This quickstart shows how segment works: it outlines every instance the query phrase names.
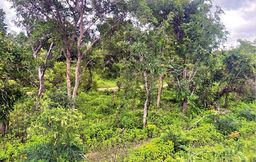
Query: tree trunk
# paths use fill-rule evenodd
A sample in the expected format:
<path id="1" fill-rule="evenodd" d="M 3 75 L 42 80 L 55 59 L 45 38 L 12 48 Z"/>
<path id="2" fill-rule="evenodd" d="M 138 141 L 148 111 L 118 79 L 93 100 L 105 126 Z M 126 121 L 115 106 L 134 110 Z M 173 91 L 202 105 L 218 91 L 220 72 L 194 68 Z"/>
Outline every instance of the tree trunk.
<path id="1" fill-rule="evenodd" d="M 79 83 L 80 85 L 81 71 L 81 63 L 83 55 L 82 51 L 81 50 L 81 46 L 83 41 L 85 29 L 84 28 L 84 21 L 83 23 L 84 17 L 84 1 L 80 1 L 82 2 L 80 8 L 78 8 L 79 16 L 79 36 L 77 40 L 77 59 L 75 73 L 75 83 L 73 91 L 72 99 L 75 99 L 78 93 Z"/>
<path id="2" fill-rule="evenodd" d="M 7 124 L 4 122 L 0 122 L 0 134 L 5 135 L 7 130 Z"/>
<path id="3" fill-rule="evenodd" d="M 144 86 L 146 93 L 146 99 L 144 103 L 144 107 L 143 120 L 143 128 L 145 128 L 147 124 L 147 120 L 148 110 L 150 103 L 150 90 L 148 78 L 148 75 L 146 71 L 143 72 L 144 82 Z"/>
<path id="4" fill-rule="evenodd" d="M 69 50 L 67 50 L 66 61 L 66 79 L 67 93 L 68 97 L 71 98 L 71 55 Z"/>
<path id="5" fill-rule="evenodd" d="M 183 73 L 183 79 L 186 80 L 187 80 L 187 72 L 188 74 L 187 69 L 185 66 L 182 73 Z"/>
<path id="6" fill-rule="evenodd" d="M 80 82 L 81 74 L 80 75 L 81 71 L 81 67 L 82 55 L 80 51 L 78 54 L 77 64 L 76 62 L 75 77 L 75 85 L 73 90 L 73 94 L 72 98 L 74 99 L 77 95 L 78 94 L 78 90 Z"/>
<path id="7" fill-rule="evenodd" d="M 162 73 L 159 78 L 159 85 L 157 99 L 157 107 L 160 107 L 161 100 L 161 96 L 163 87 L 163 80 L 164 76 Z"/>
<path id="8" fill-rule="evenodd" d="M 182 106 L 182 112 L 185 113 L 186 113 L 188 106 L 188 102 L 187 98 L 185 99 L 184 100 Z"/>
<path id="9" fill-rule="evenodd" d="M 38 73 L 39 85 L 38 94 L 38 98 L 41 98 L 44 91 L 45 91 L 44 76 L 46 69 L 48 65 L 48 61 L 51 57 L 52 56 L 52 52 L 51 52 L 54 46 L 54 43 L 52 42 L 46 54 L 45 58 L 45 62 L 40 65 L 37 67 Z M 40 51 L 42 47 L 41 43 L 37 48 L 38 49 L 34 49 L 32 46 L 34 60 L 35 59 L 39 58 L 38 57 L 39 51 Z"/>
<path id="10" fill-rule="evenodd" d="M 38 68 L 39 85 L 38 96 L 40 99 L 42 95 L 45 90 L 44 77 L 44 71 L 40 65 Z"/>
<path id="11" fill-rule="evenodd" d="M 188 100 L 186 95 L 185 97 L 182 104 L 182 111 L 184 114 L 187 110 L 188 106 Z M 187 82 L 187 80 L 188 72 L 186 67 L 184 67 L 183 72 L 183 77 L 184 81 L 186 81 Z M 187 83 L 187 85 L 188 84 L 190 83 Z"/>

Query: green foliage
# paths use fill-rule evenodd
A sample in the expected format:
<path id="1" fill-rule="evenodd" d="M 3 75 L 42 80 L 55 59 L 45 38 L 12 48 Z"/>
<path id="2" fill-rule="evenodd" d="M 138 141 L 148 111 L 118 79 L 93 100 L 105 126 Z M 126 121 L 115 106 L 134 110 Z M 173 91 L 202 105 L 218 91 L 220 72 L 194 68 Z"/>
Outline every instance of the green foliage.
<path id="1" fill-rule="evenodd" d="M 240 126 L 239 122 L 235 119 L 237 117 L 233 116 L 227 115 L 229 116 L 222 116 L 215 119 L 215 125 L 216 127 L 222 134 L 227 135 L 233 132 L 238 130 Z"/>
<path id="2" fill-rule="evenodd" d="M 50 108 L 54 108 L 59 107 L 68 108 L 72 106 L 72 101 L 68 98 L 65 90 L 61 89 L 56 89 L 54 93 L 49 93 L 47 97 L 48 97 L 50 101 L 49 100 L 49 104 L 48 102 Z"/>
<path id="3" fill-rule="evenodd" d="M 122 128 L 142 128 L 141 115 L 141 113 L 127 112 L 123 112 L 122 114 L 121 112 L 120 119 L 120 123 L 119 127 Z"/>
<path id="4" fill-rule="evenodd" d="M 125 161 L 134 162 L 136 161 L 141 162 L 148 161 L 146 162 L 155 161 L 163 161 L 172 159 L 172 157 L 171 156 L 174 151 L 174 145 L 172 141 L 168 140 L 166 141 L 162 139 L 154 139 L 154 140 L 147 142 L 149 143 L 144 144 L 132 152 L 129 156 L 129 157 L 124 160 Z"/>
<path id="5" fill-rule="evenodd" d="M 207 145 L 213 145 L 217 143 L 222 141 L 223 139 L 223 135 L 216 130 L 215 126 L 213 124 L 209 124 L 205 123 L 207 124 L 199 124 L 201 125 L 193 129 L 191 129 L 189 133 L 192 139 L 192 145 L 195 147 L 199 147 Z"/>
<path id="6" fill-rule="evenodd" d="M 240 116 L 245 118 L 249 121 L 256 121 L 256 111 L 251 109 L 244 109 L 240 111 Z"/>
<path id="7" fill-rule="evenodd" d="M 244 104 L 240 103 L 235 105 L 232 109 L 232 111 L 226 112 L 228 114 L 222 115 L 215 111 L 208 111 L 202 113 L 193 119 L 187 119 L 187 122 L 180 122 L 180 126 L 179 126 L 178 118 L 173 115 L 171 115 L 174 120 L 174 124 L 168 125 L 164 123 L 165 127 L 160 127 L 165 130 L 159 130 L 162 132 L 161 136 L 153 139 L 167 141 L 172 141 L 173 145 L 172 152 L 167 153 L 166 157 L 170 157 L 163 160 L 161 156 L 163 152 L 155 154 L 155 151 L 167 144 L 166 142 L 161 146 L 155 145 L 150 142 L 149 144 L 145 144 L 136 149 L 130 151 L 126 160 L 135 161 L 137 159 L 141 161 L 147 161 L 146 157 L 155 159 L 150 161 L 182 161 L 186 160 L 197 161 L 208 161 L 243 160 L 247 161 L 254 160 L 255 156 L 253 153 L 256 150 L 250 146 L 255 146 L 254 142 L 255 136 L 255 121 L 248 121 L 242 116 L 240 116 L 240 112 L 247 107 L 254 107 L 254 104 Z M 149 123 L 149 130 L 156 129 L 156 126 L 152 126 Z M 147 148 L 153 145 L 155 146 L 149 150 Z"/>
<path id="8" fill-rule="evenodd" d="M 120 104 L 120 98 L 114 94 L 110 94 L 103 92 L 90 92 L 88 93 L 81 93 L 78 97 L 76 103 L 78 110 L 85 114 L 83 134 L 83 139 L 88 146 L 92 149 L 100 149 L 112 147 L 119 144 L 123 144 L 127 142 L 133 142 L 147 138 L 147 132 L 141 129 L 141 112 L 128 112 L 124 111 L 118 112 L 120 111 L 117 106 Z M 99 97 L 95 98 L 95 96 L 96 95 Z"/>
<path id="9" fill-rule="evenodd" d="M 38 117 L 36 121 L 32 123 L 30 128 L 28 128 L 28 132 L 29 142 L 24 146 L 23 152 L 26 156 L 26 161 L 37 161 L 41 160 L 48 161 L 57 161 L 61 160 L 68 161 L 78 161 L 83 159 L 83 155 L 85 147 L 80 136 L 81 125 L 80 123 L 82 119 L 82 114 L 73 109 L 69 110 L 61 108 L 56 108 L 54 109 L 45 109 Z"/>
<path id="10" fill-rule="evenodd" d="M 152 124 L 148 124 L 147 127 L 147 133 L 149 138 L 151 138 L 159 136 L 160 129 L 159 131 L 159 129 L 156 125 Z"/>
<path id="11" fill-rule="evenodd" d="M 105 115 L 107 115 L 114 114 L 117 109 L 118 104 L 120 101 L 118 97 L 117 96 L 108 94 L 104 92 L 90 92 L 88 93 L 80 93 L 76 100 L 76 104 L 78 109 L 85 114 L 87 115 L 85 116 L 92 118 L 93 116 L 96 117 L 98 116 L 105 117 Z M 96 95 L 99 97 L 95 98 L 95 96 Z"/>
<path id="12" fill-rule="evenodd" d="M 104 79 L 100 78 L 100 76 L 96 74 L 94 74 L 94 79 L 96 83 L 97 88 L 107 88 L 116 87 L 116 83 L 115 80 Z"/>
<path id="13" fill-rule="evenodd" d="M 168 130 L 161 135 L 161 138 L 165 140 L 171 140 L 173 142 L 174 146 L 174 151 L 176 152 L 180 151 L 184 151 L 186 150 L 186 146 L 189 142 L 190 139 L 186 136 L 186 132 L 184 131 L 182 131 L 182 129 L 176 126 L 170 126 Z"/>
<path id="14" fill-rule="evenodd" d="M 66 75 L 65 63 L 63 62 L 56 62 L 52 68 L 51 69 L 47 69 L 47 71 L 45 75 L 46 81 L 46 86 L 51 88 L 51 89 L 55 90 L 56 87 L 57 89 L 65 86 L 65 73 Z M 72 72 L 71 74 L 73 74 Z"/>
<path id="15" fill-rule="evenodd" d="M 8 130 L 11 134 L 13 138 L 17 138 L 21 140 L 22 141 L 26 141 L 27 135 L 27 127 L 28 129 L 31 125 L 31 122 L 35 120 L 38 116 L 40 114 L 40 110 L 36 108 L 36 102 L 34 98 L 28 99 L 30 98 L 24 98 L 15 103 L 14 108 L 14 110 L 10 113 L 9 118 L 9 126 L 10 128 Z"/>
<path id="16" fill-rule="evenodd" d="M 9 114 L 13 109 L 13 105 L 22 97 L 24 90 L 23 86 L 28 86 L 32 82 L 34 78 L 30 69 L 33 69 L 34 64 L 31 60 L 31 56 L 29 56 L 26 48 L 22 48 L 17 45 L 9 38 L 0 34 L 0 97 L 0 121 L 8 121 Z"/>
<path id="17" fill-rule="evenodd" d="M 158 128 L 165 129 L 169 127 L 170 125 L 174 124 L 177 126 L 183 127 L 188 121 L 188 119 L 184 114 L 180 113 L 180 109 L 177 105 L 173 104 L 175 105 L 169 105 L 164 109 L 160 109 L 156 108 L 150 111 L 149 113 L 149 117 L 148 119 L 149 123 L 156 125 Z"/>

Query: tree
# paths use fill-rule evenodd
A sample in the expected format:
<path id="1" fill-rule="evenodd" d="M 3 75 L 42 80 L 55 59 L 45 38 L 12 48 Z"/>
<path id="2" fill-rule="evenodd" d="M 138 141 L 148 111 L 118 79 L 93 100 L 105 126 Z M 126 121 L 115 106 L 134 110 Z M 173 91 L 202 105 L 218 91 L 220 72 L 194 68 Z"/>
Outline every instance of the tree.
<path id="1" fill-rule="evenodd" d="M 124 17 L 117 14 L 117 5 L 123 1 L 117 2 L 98 0 L 89 0 L 91 1 L 79 0 L 55 1 L 56 0 L 44 1 L 37 0 L 35 1 L 28 0 L 22 1 L 12 0 L 12 1 L 17 9 L 17 11 L 23 18 L 23 22 L 22 22 L 24 26 L 32 26 L 34 21 L 51 22 L 56 23 L 56 27 L 54 31 L 54 35 L 61 40 L 59 45 L 61 46 L 66 59 L 66 71 L 67 94 L 69 97 L 74 99 L 77 95 L 80 82 L 81 74 L 81 62 L 84 56 L 99 40 L 99 36 L 97 33 L 97 25 L 103 22 L 110 15 Z M 75 76 L 75 81 L 73 90 L 72 94 L 71 77 L 71 61 L 74 55 L 76 61 Z"/>
<path id="2" fill-rule="evenodd" d="M 177 5 L 178 12 L 175 15 L 173 19 L 173 28 L 175 35 L 176 39 L 175 44 L 175 52 L 177 55 L 177 61 L 172 65 L 173 69 L 171 72 L 174 77 L 176 81 L 176 86 L 179 93 L 180 99 L 182 102 L 182 111 L 186 112 L 188 107 L 191 102 L 196 99 L 200 92 L 197 91 L 197 88 L 201 79 L 200 78 L 203 74 L 200 68 L 201 67 L 207 64 L 209 56 L 212 54 L 213 50 L 216 50 L 220 44 L 225 40 L 225 34 L 224 27 L 220 21 L 219 15 L 223 12 L 220 8 L 216 8 L 216 10 L 212 13 L 212 8 L 211 1 L 203 0 L 199 1 L 194 1 L 182 3 L 181 5 Z"/>
<path id="3" fill-rule="evenodd" d="M 248 95 L 249 100 L 253 100 L 253 98 L 255 98 L 254 92 L 255 94 L 255 88 L 253 91 L 253 86 L 249 88 L 247 83 L 251 82 L 252 85 L 255 84 L 255 70 L 256 66 L 255 59 L 256 48 L 254 43 L 250 42 L 239 40 L 240 44 L 240 46 L 234 49 L 229 50 L 225 52 L 223 57 L 221 61 L 223 68 L 221 69 L 216 70 L 213 74 L 214 78 L 213 79 L 217 82 L 219 83 L 218 90 L 215 94 L 214 98 L 213 103 L 215 103 L 224 96 L 226 97 L 225 101 L 225 105 L 227 106 L 227 102 L 228 96 L 230 93 L 235 93 L 239 95 L 242 94 L 245 96 Z M 251 93 L 251 95 L 249 94 L 247 93 Z"/>
<path id="4" fill-rule="evenodd" d="M 29 37 L 28 43 L 30 44 L 32 51 L 32 55 L 38 64 L 37 68 L 38 74 L 39 85 L 38 88 L 38 94 L 37 94 L 39 98 L 42 97 L 43 94 L 45 90 L 45 73 L 49 63 L 53 56 L 54 41 L 54 37 L 51 31 L 55 28 L 55 24 L 54 23 L 36 22 L 35 23 L 32 29 L 31 27 L 29 32 L 27 30 Z"/>

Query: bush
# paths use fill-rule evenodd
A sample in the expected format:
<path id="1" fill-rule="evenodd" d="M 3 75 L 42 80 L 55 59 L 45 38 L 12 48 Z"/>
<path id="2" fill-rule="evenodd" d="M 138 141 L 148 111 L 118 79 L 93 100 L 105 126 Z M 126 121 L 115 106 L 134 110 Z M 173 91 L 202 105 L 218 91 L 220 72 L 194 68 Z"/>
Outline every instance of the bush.
<path id="1" fill-rule="evenodd" d="M 147 127 L 147 131 L 149 139 L 150 138 L 157 137 L 158 134 L 159 136 L 160 129 L 159 131 L 159 127 L 158 129 L 157 126 L 153 124 L 148 124 Z"/>
<path id="2" fill-rule="evenodd" d="M 208 124 L 205 123 L 201 124 L 197 127 L 193 129 L 188 132 L 188 136 L 190 136 L 191 140 L 193 146 L 198 147 L 200 147 L 206 145 L 213 145 L 222 141 L 223 139 L 223 135 L 216 130 L 214 125 L 212 124 Z"/>
<path id="3" fill-rule="evenodd" d="M 76 106 L 79 111 L 86 115 L 86 119 L 87 118 L 93 119 L 95 115 L 96 116 L 100 117 L 99 116 L 103 119 L 108 117 L 108 115 L 114 114 L 117 108 L 117 103 L 119 103 L 119 98 L 114 98 L 113 96 L 106 94 L 103 92 L 90 92 L 88 93 L 80 93 L 76 99 Z"/>
<path id="4" fill-rule="evenodd" d="M 22 144 L 20 140 L 12 137 L 10 136 L 9 136 L 2 138 L 1 136 L 0 139 L 0 160 L 1 162 L 10 161 L 17 161 L 19 158 L 19 161 L 23 161 L 21 159 L 21 157 L 19 157 L 20 149 L 22 146 Z"/>
<path id="5" fill-rule="evenodd" d="M 66 90 L 62 89 L 57 89 L 56 91 L 48 94 L 49 100 L 50 98 L 49 107 L 52 108 L 59 107 L 68 108 L 72 106 L 72 103 L 70 99 L 68 98 Z"/>
<path id="6" fill-rule="evenodd" d="M 186 130 L 185 132 L 182 128 L 175 126 L 170 126 L 168 130 L 164 133 L 161 135 L 161 139 L 163 139 L 165 141 L 171 140 L 173 142 L 174 146 L 174 151 L 176 152 L 181 151 L 185 151 L 188 144 L 189 144 L 190 140 L 188 136 L 186 134 Z"/>
<path id="7" fill-rule="evenodd" d="M 219 131 L 224 135 L 228 135 L 233 132 L 238 130 L 240 126 L 239 122 L 238 121 L 235 116 L 232 116 L 228 115 L 230 116 L 225 116 L 217 117 L 214 124 Z"/>
<path id="8" fill-rule="evenodd" d="M 120 123 L 119 127 L 122 128 L 130 128 L 128 129 L 135 128 L 142 128 L 142 116 L 141 118 L 140 114 L 137 114 L 133 112 L 123 112 L 121 115 L 120 119 Z"/>
<path id="9" fill-rule="evenodd" d="M 27 161 L 79 161 L 83 159 L 84 149 L 85 149 L 79 133 L 81 128 L 80 121 L 82 121 L 82 115 L 75 110 L 74 109 L 70 110 L 65 109 L 61 108 L 54 109 L 44 109 L 44 110 L 35 122 L 32 123 L 28 131 L 28 135 L 29 139 L 23 150 L 24 155 L 25 154 Z"/>
<path id="10" fill-rule="evenodd" d="M 164 161 L 168 159 L 173 159 L 172 157 L 174 150 L 174 145 L 172 141 L 168 140 L 166 141 L 160 138 L 155 138 L 157 139 L 154 139 L 148 143 L 144 144 L 135 150 L 131 152 L 127 158 L 123 161 L 134 162 L 143 162 L 160 161 L 158 162 Z"/>
<path id="11" fill-rule="evenodd" d="M 240 111 L 240 116 L 245 118 L 249 121 L 256 121 L 256 109 L 255 111 L 251 109 L 244 109 Z"/>
<path id="12" fill-rule="evenodd" d="M 171 110 L 171 112 L 168 111 L 170 110 L 156 109 L 151 109 L 148 116 L 148 122 L 153 124 L 160 128 L 165 129 L 165 127 L 167 127 L 175 123 L 175 125 L 180 126 L 186 125 L 187 119 L 187 117 L 178 110 Z"/>

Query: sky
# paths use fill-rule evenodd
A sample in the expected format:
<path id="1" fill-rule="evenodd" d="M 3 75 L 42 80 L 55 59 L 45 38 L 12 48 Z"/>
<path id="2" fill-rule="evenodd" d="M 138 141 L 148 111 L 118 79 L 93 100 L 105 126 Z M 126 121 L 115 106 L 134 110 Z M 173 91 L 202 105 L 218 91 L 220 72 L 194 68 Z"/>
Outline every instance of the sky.
<path id="1" fill-rule="evenodd" d="M 221 17 L 221 19 L 226 28 L 226 29 L 229 33 L 227 42 L 226 42 L 225 46 L 230 47 L 238 45 L 237 39 L 245 39 L 251 41 L 252 41 L 256 40 L 256 0 L 212 0 L 214 5 L 218 5 L 219 6 L 223 9 L 224 13 Z M 14 22 L 16 18 L 16 14 L 14 9 L 11 9 L 11 3 L 6 0 L 0 0 L 0 8 L 3 8 L 6 14 L 6 22 L 8 25 L 8 29 L 10 32 L 14 32 L 18 33 L 23 30 L 22 29 L 16 26 Z"/>
<path id="2" fill-rule="evenodd" d="M 213 0 L 214 5 L 219 5 L 224 11 L 224 13 L 221 18 L 225 26 L 227 31 L 230 33 L 226 44 L 228 46 L 235 46 L 238 44 L 237 41 L 239 39 L 244 39 L 252 41 L 256 40 L 256 0 Z"/>

